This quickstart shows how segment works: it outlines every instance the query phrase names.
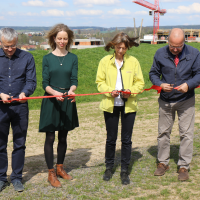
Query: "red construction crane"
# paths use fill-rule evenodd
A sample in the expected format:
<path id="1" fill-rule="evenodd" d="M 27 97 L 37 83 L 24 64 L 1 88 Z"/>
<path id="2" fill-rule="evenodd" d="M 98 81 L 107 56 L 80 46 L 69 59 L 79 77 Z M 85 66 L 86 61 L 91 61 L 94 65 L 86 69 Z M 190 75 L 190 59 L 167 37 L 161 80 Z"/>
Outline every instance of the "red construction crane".
<path id="1" fill-rule="evenodd" d="M 159 22 L 160 14 L 163 15 L 167 12 L 166 9 L 160 9 L 159 4 L 159 0 L 154 0 L 154 4 L 148 2 L 144 0 L 134 0 L 133 2 L 140 5 L 150 9 L 152 10 L 149 12 L 149 15 L 152 15 L 152 11 L 154 12 L 154 18 L 153 33 L 153 43 L 155 43 L 155 41 L 156 37 L 155 37 L 157 32 L 159 29 Z"/>

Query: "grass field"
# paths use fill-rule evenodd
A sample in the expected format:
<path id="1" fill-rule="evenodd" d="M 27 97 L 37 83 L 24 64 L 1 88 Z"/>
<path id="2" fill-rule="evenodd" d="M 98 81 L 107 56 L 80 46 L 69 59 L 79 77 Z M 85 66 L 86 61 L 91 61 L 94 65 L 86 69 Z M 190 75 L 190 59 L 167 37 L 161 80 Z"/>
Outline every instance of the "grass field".
<path id="1" fill-rule="evenodd" d="M 102 177 L 105 170 L 104 160 L 105 152 L 106 133 L 105 124 L 102 111 L 98 108 L 101 96 L 76 97 L 80 127 L 69 132 L 68 139 L 68 148 L 64 164 L 67 172 L 75 178 L 71 181 L 60 180 L 62 184 L 62 188 L 57 189 L 51 187 L 47 181 L 47 168 L 44 157 L 43 148 L 45 138 L 45 134 L 38 132 L 40 105 L 41 101 L 37 100 L 29 100 L 30 109 L 29 126 L 26 145 L 26 155 L 25 164 L 23 172 L 23 182 L 26 190 L 22 193 L 16 193 L 13 188 L 12 184 L 0 193 L 0 199 L 13 200 L 38 200 L 42 199 L 79 200 L 85 199 L 90 200 L 114 199 L 133 200 L 158 200 L 162 199 L 166 200 L 170 199 L 179 200 L 198 200 L 200 195 L 200 111 L 200 89 L 196 89 L 196 109 L 193 159 L 191 164 L 190 179 L 184 182 L 178 181 L 177 167 L 179 144 L 178 122 L 176 118 L 171 137 L 170 169 L 164 176 L 160 177 L 153 176 L 156 167 L 157 143 L 158 101 L 157 103 L 158 94 L 154 91 L 145 92 L 139 95 L 139 110 L 136 117 L 132 138 L 133 144 L 131 158 L 131 163 L 129 168 L 131 183 L 126 186 L 121 185 L 120 178 L 120 150 L 121 148 L 120 127 L 117 142 L 115 164 L 115 171 L 112 179 L 108 182 L 103 181 Z M 79 59 L 79 85 L 77 93 L 88 93 L 97 92 L 95 81 L 97 67 L 100 59 L 107 54 L 101 47 L 97 49 L 75 50 L 72 52 L 77 54 Z M 153 60 L 153 56 L 157 49 L 164 45 L 150 45 L 144 44 L 137 48 L 130 49 L 129 54 L 133 55 L 140 61 L 147 88 L 151 86 L 148 76 L 149 71 Z M 44 51 L 34 51 L 33 54 L 35 58 L 37 71 L 37 79 L 38 83 L 37 88 L 33 96 L 38 96 L 43 94 L 41 72 L 42 74 L 42 57 L 48 52 Z M 9 161 L 8 176 L 11 172 L 11 153 L 13 148 L 12 135 L 10 133 L 8 143 L 8 153 Z M 57 137 L 54 146 L 54 164 L 56 160 Z M 200 45 L 196 44 L 191 44 L 197 48 L 200 49 Z"/>
<path id="2" fill-rule="evenodd" d="M 72 52 L 78 56 L 78 68 L 79 66 L 78 73 L 78 87 L 76 92 L 77 94 L 84 93 L 91 93 L 98 92 L 96 84 L 95 85 L 96 74 L 99 62 L 104 56 L 108 54 L 103 48 L 93 48 L 95 49 L 72 50 Z M 140 60 L 146 83 L 147 88 L 150 84 L 148 78 L 148 72 L 151 66 L 153 58 L 153 55 L 158 48 L 157 46 L 147 45 L 142 45 L 137 48 L 133 48 L 128 52 L 132 55 L 134 55 Z M 40 96 L 44 94 L 44 91 L 42 87 L 42 57 L 48 53 L 48 51 L 37 50 L 31 52 L 34 57 L 36 65 L 37 79 L 37 86 L 36 90 L 32 96 Z M 91 102 L 100 101 L 101 97 L 100 95 L 96 96 L 85 96 L 77 98 L 76 100 L 78 103 L 83 102 Z M 32 111 L 32 109 L 40 109 L 41 101 L 43 100 L 30 100 L 29 103 L 29 107 Z M 144 59 L 143 56 L 141 56 L 144 55 Z"/>
<path id="3" fill-rule="evenodd" d="M 42 199 L 79 200 L 85 199 L 90 200 L 102 200 L 106 199 L 111 200 L 115 199 L 134 200 L 158 200 L 162 199 L 193 200 L 198 200 L 200 195 L 200 144 L 200 94 L 196 95 L 196 113 L 194 143 L 194 156 L 191 164 L 190 179 L 184 182 L 178 181 L 177 166 L 179 144 L 178 125 L 176 119 L 171 137 L 170 169 L 163 177 L 158 177 L 152 176 L 156 167 L 157 143 L 156 139 L 157 135 L 158 107 L 157 98 L 158 96 L 155 91 L 152 96 L 140 98 L 138 111 L 134 127 L 132 139 L 133 143 L 130 168 L 129 168 L 131 183 L 126 186 L 121 185 L 120 178 L 120 156 L 121 142 L 119 133 L 117 142 L 115 164 L 115 171 L 112 179 L 108 182 L 103 181 L 102 177 L 105 170 L 104 159 L 105 152 L 106 130 L 102 112 L 98 108 L 99 102 L 89 103 L 81 103 L 77 104 L 80 126 L 68 134 L 68 148 L 64 164 L 67 172 L 75 178 L 71 181 L 60 180 L 63 187 L 58 189 L 51 187 L 47 181 L 47 169 L 43 152 L 43 146 L 45 138 L 45 133 L 38 133 L 39 110 L 30 110 L 29 126 L 26 147 L 26 153 L 25 166 L 23 172 L 23 182 L 26 190 L 22 193 L 16 193 L 13 188 L 12 184 L 0 193 L 0 199 L 7 200 L 38 200 Z M 12 139 L 12 134 L 10 134 L 8 144 L 9 167 L 8 172 L 9 176 L 11 172 L 11 154 L 13 146 Z M 56 163 L 56 153 L 57 137 L 54 146 L 54 163 Z"/>

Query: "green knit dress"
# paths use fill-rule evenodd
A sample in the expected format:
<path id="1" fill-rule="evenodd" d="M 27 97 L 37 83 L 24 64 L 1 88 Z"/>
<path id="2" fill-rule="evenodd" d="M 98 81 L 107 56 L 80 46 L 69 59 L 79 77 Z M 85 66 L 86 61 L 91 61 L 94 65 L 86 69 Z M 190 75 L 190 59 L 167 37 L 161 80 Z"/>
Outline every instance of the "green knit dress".
<path id="1" fill-rule="evenodd" d="M 42 74 L 43 78 L 43 82 L 42 82 L 44 91 L 47 86 L 53 87 L 51 88 L 62 93 L 68 92 L 69 88 L 73 85 L 77 86 L 78 84 L 77 76 L 78 70 L 78 59 L 76 55 L 69 52 L 66 56 L 60 57 L 56 56 L 51 53 L 43 57 L 43 70 Z M 75 102 L 71 103 L 71 99 L 67 100 L 67 96 L 63 102 L 59 101 L 55 98 L 47 98 L 42 100 L 39 128 L 39 132 L 49 132 L 63 130 L 73 130 L 74 128 L 79 126 L 77 111 Z M 45 92 L 45 96 L 50 95 Z"/>

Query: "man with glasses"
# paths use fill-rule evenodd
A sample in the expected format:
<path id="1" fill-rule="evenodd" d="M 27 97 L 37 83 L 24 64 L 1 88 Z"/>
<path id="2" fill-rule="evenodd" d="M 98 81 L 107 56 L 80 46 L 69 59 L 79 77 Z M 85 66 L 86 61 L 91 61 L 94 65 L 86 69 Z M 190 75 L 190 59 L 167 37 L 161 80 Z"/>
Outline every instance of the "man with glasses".
<path id="1" fill-rule="evenodd" d="M 178 180 L 183 181 L 189 179 L 188 169 L 192 159 L 193 147 L 193 134 L 194 130 L 195 108 L 195 99 L 194 90 L 200 83 L 200 54 L 198 50 L 188 45 L 184 44 L 185 38 L 184 31 L 178 28 L 175 28 L 170 31 L 168 39 L 168 45 L 159 49 L 155 54 L 153 64 L 149 73 L 150 79 L 153 84 L 161 87 L 162 89 L 160 96 L 158 100 L 159 104 L 158 138 L 157 136 L 158 146 L 158 165 L 154 175 L 157 176 L 162 176 L 169 169 L 170 147 L 170 136 L 175 118 L 175 113 L 177 112 L 179 123 L 180 144 L 178 166 Z"/>
<path id="2" fill-rule="evenodd" d="M 7 146 L 10 124 L 13 132 L 13 140 L 12 163 L 12 173 L 10 176 L 11 181 L 16 191 L 23 191 L 24 187 L 22 183 L 22 172 L 24 164 L 25 152 L 25 144 L 27 132 L 28 124 L 28 103 L 22 99 L 34 93 L 36 86 L 36 78 L 35 63 L 32 55 L 29 53 L 21 50 L 16 47 L 18 39 L 18 33 L 14 29 L 8 28 L 4 28 L 0 30 L 0 44 L 2 48 L 0 50 L 0 191 L 8 185 L 7 178 L 8 159 L 7 156 Z M 18 98 L 22 100 L 10 102 L 8 100 L 13 98 Z"/>

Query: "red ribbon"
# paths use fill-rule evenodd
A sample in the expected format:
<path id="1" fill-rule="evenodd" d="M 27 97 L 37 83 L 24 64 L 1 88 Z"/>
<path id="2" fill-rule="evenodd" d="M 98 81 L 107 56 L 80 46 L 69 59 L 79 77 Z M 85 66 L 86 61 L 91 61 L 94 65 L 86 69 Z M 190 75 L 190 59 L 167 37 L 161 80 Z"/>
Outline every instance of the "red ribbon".
<path id="1" fill-rule="evenodd" d="M 173 88 L 177 90 L 177 88 L 178 90 L 180 86 L 176 86 L 178 87 Z M 200 88 L 200 85 L 196 87 L 196 88 Z"/>
<path id="2" fill-rule="evenodd" d="M 152 87 L 147 89 L 145 89 L 141 92 L 146 91 L 148 91 L 152 89 L 157 90 L 157 93 L 161 93 L 162 88 L 160 86 L 152 85 Z"/>
<path id="3" fill-rule="evenodd" d="M 59 97 L 64 97 L 62 98 L 69 97 L 84 96 L 92 95 L 96 95 L 110 93 L 112 92 L 104 92 L 100 93 L 96 93 L 82 94 L 69 95 L 65 95 L 59 96 L 61 95 L 44 96 L 27 97 L 26 97 L 22 99 L 16 98 L 12 98 L 11 100 L 3 101 L 5 102 L 9 102 L 9 103 L 13 101 L 27 100 L 34 99 L 52 98 Z M 140 94 L 144 92 L 144 91 L 148 91 L 153 89 L 158 91 L 156 92 L 159 93 L 160 93 L 162 88 L 159 86 L 154 85 L 150 88 L 142 90 L 142 92 L 138 93 L 134 93 L 122 91 L 118 91 L 123 93 L 126 94 Z"/>

